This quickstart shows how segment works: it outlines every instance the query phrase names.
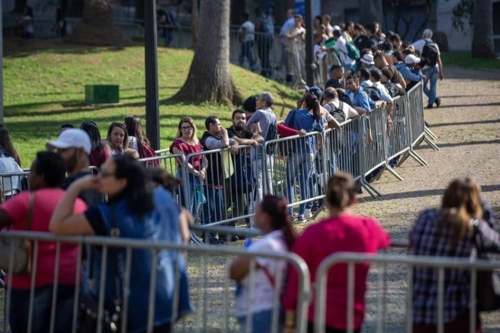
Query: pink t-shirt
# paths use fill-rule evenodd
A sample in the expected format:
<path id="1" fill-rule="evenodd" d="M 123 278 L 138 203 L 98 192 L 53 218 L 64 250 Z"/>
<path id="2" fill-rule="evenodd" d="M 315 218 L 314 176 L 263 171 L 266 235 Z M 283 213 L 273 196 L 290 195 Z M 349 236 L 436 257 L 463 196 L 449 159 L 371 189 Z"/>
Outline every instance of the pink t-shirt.
<path id="1" fill-rule="evenodd" d="M 174 140 L 170 147 L 170 152 L 173 153 L 173 149 L 174 147 L 182 151 L 184 154 L 186 156 L 193 153 L 198 153 L 202 151 L 202 147 L 200 143 L 194 144 L 196 145 L 189 144 L 186 142 L 180 139 L 175 139 L 177 140 Z M 200 164 L 203 159 L 203 155 L 198 155 L 189 160 L 189 161 L 195 170 L 200 170 Z"/>
<path id="2" fill-rule="evenodd" d="M 35 191 L 34 206 L 31 231 L 42 232 L 49 232 L 49 224 L 51 216 L 60 200 L 61 200 L 66 192 L 60 189 L 48 188 Z M 36 278 L 35 283 L 36 287 L 40 286 L 53 284 L 56 249 L 56 243 L 48 242 L 39 242 Z M 26 221 L 28 211 L 30 196 L 30 192 L 23 192 L 3 203 L 0 207 L 3 210 L 10 216 L 13 222 L 10 230 L 27 230 Z M 76 280 L 76 266 L 78 258 L 78 246 L 70 244 L 65 245 L 61 244 L 60 262 L 59 269 L 59 284 L 74 285 Z M 26 274 L 22 275 L 13 275 L 12 280 L 12 289 L 29 289 L 31 285 L 31 274 Z M 74 208 L 74 213 L 80 213 L 86 211 L 86 204 L 81 200 L 77 198 Z"/>
<path id="3" fill-rule="evenodd" d="M 372 218 L 349 215 L 343 215 L 339 217 L 326 219 L 308 227 L 300 237 L 298 237 L 292 250 L 304 259 L 310 271 L 311 283 L 316 282 L 316 272 L 321 262 L 333 253 L 340 252 L 374 253 L 390 245 L 390 237 L 378 222 Z M 326 292 L 327 296 L 326 303 L 326 325 L 332 328 L 343 330 L 347 328 L 346 322 L 347 310 L 347 264 L 338 264 L 331 267 L 328 275 Z M 354 328 L 361 328 L 365 311 L 365 303 L 366 281 L 369 268 L 369 264 L 359 264 L 355 265 Z M 295 310 L 297 302 L 298 282 L 298 276 L 295 269 L 291 269 L 289 281 L 284 299 L 284 307 L 288 310 Z M 314 296 L 309 307 L 308 321 L 314 322 Z"/>

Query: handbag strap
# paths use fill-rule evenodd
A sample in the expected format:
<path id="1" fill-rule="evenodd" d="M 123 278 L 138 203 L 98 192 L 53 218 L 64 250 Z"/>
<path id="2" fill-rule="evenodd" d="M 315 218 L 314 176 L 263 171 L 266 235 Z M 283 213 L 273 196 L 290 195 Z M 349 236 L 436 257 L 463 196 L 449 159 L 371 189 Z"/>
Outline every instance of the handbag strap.
<path id="1" fill-rule="evenodd" d="M 32 227 L 33 218 L 35 199 L 35 194 L 34 192 L 30 192 L 29 199 L 28 209 L 25 221 L 26 226 L 28 231 L 31 231 Z"/>
<path id="2" fill-rule="evenodd" d="M 114 247 L 109 249 L 110 253 L 115 260 L 114 270 L 115 280 L 115 297 L 114 302 L 116 307 L 121 307 L 120 286 L 120 275 L 119 258 L 120 258 L 118 249 Z M 116 209 L 115 205 L 110 206 L 111 218 L 111 223 L 110 236 L 116 238 L 121 238 L 121 233 L 117 222 L 115 209 Z"/>

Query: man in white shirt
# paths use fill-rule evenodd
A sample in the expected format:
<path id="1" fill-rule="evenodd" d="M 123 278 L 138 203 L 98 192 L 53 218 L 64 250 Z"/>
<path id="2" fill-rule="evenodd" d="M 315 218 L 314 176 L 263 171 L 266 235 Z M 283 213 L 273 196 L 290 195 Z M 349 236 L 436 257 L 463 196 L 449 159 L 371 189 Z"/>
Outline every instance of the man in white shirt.
<path id="1" fill-rule="evenodd" d="M 285 36 L 289 39 L 289 48 L 292 55 L 292 66 L 293 78 L 295 81 L 294 85 L 305 84 L 304 78 L 306 77 L 305 68 L 305 47 L 306 31 L 302 24 L 302 16 L 298 14 L 294 15 L 294 20 L 295 24 L 288 32 Z"/>
<path id="2" fill-rule="evenodd" d="M 333 37 L 336 41 L 334 46 L 328 50 L 332 51 L 337 49 L 341 65 L 345 70 L 346 72 L 350 71 L 351 67 L 355 64 L 355 60 L 351 59 L 348 55 L 348 50 L 346 44 L 346 39 L 342 36 L 342 32 L 338 26 L 335 26 L 333 33 Z"/>
<path id="3" fill-rule="evenodd" d="M 290 84 L 293 78 L 292 65 L 292 58 L 289 46 L 289 41 L 286 36 L 289 30 L 295 26 L 294 11 L 293 9 L 288 9 L 286 13 L 287 19 L 283 25 L 280 31 L 281 40 L 282 48 L 282 63 L 284 64 L 287 76 L 286 77 L 286 82 Z"/>
<path id="4" fill-rule="evenodd" d="M 247 58 L 250 68 L 253 72 L 254 68 L 253 49 L 255 37 L 255 27 L 253 23 L 249 19 L 249 14 L 245 12 L 242 15 L 243 23 L 239 29 L 241 45 L 241 49 L 239 57 L 239 65 L 243 66 L 245 58 Z"/>
<path id="5" fill-rule="evenodd" d="M 437 97 L 437 80 L 443 80 L 444 76 L 443 71 L 443 66 L 438 45 L 432 41 L 433 32 L 429 29 L 425 29 L 422 35 L 422 39 L 419 40 L 412 44 L 415 50 L 419 52 L 421 56 L 425 59 L 426 65 L 422 71 L 425 76 L 423 89 L 425 94 L 428 96 L 428 103 L 427 108 L 433 108 L 434 102 L 438 108 L 441 104 L 441 99 Z M 428 87 L 429 83 L 431 87 Z"/>

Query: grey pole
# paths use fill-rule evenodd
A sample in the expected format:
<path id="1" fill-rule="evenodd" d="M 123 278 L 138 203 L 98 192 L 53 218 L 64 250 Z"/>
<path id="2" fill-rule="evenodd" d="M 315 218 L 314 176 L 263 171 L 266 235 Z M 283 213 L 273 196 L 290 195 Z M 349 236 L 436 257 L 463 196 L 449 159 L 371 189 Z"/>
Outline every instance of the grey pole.
<path id="1" fill-rule="evenodd" d="M 309 87 L 314 86 L 313 64 L 314 54 L 313 56 L 314 42 L 313 22 L 312 9 L 312 0 L 305 0 L 305 12 L 306 18 L 305 16 L 306 26 L 306 55 L 305 59 L 306 65 L 305 63 L 306 73 L 306 82 Z"/>
<path id="2" fill-rule="evenodd" d="M 4 122 L 3 95 L 3 32 L 0 32 L 0 123 Z M 0 27 L 3 27 L 3 16 L 2 1 L 0 1 Z"/>
<path id="3" fill-rule="evenodd" d="M 145 33 L 145 76 L 146 98 L 146 132 L 152 148 L 156 150 L 160 149 L 159 120 L 159 91 L 158 84 L 157 51 L 157 37 L 156 14 L 156 5 L 155 0 L 145 0 L 144 5 Z"/>

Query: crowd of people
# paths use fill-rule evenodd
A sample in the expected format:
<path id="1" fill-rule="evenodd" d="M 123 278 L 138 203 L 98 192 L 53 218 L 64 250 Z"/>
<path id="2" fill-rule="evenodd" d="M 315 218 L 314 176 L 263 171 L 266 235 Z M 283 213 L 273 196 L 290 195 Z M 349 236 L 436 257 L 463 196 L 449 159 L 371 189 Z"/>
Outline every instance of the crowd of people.
<path id="1" fill-rule="evenodd" d="M 409 89 L 420 81 L 424 81 L 424 91 L 428 98 L 427 108 L 441 105 L 441 99 L 437 96 L 436 89 L 438 79 L 443 80 L 444 70 L 438 45 L 432 40 L 433 32 L 429 28 L 423 31 L 422 38 L 411 44 L 402 40 L 398 33 L 391 31 L 383 32 L 378 21 L 365 26 L 352 22 L 332 26 L 330 15 L 316 16 L 313 23 L 314 34 L 314 72 L 315 84 L 322 88 L 332 87 L 346 89 L 345 79 L 364 68 L 379 78 L 377 88 L 383 86 L 387 88 L 387 93 L 380 93 L 384 101 L 389 99 L 387 95 L 398 95 Z M 283 67 L 286 74 L 285 82 L 295 86 L 305 86 L 305 70 L 306 34 L 304 18 L 290 9 L 286 12 L 286 20 L 278 34 L 275 34 L 275 23 L 272 16 L 257 9 L 254 24 L 249 18 L 248 13 L 244 13 L 239 31 L 241 44 L 240 65 L 247 59 L 251 70 L 255 70 L 254 44 L 257 48 L 257 54 L 261 64 L 261 74 L 268 77 L 275 68 Z M 279 39 L 282 54 L 280 64 L 272 65 L 269 56 L 274 43 L 275 38 Z"/>

